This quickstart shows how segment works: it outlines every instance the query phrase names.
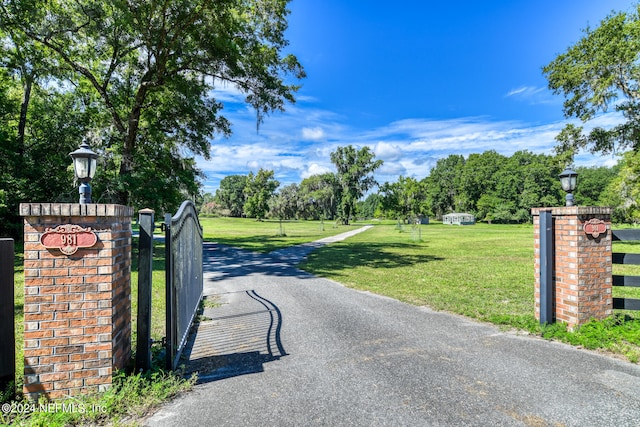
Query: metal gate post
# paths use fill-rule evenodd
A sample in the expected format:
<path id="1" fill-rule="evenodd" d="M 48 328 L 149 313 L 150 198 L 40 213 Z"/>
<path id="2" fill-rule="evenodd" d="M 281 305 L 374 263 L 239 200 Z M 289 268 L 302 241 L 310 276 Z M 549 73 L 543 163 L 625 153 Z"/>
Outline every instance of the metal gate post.
<path id="1" fill-rule="evenodd" d="M 173 273 L 172 268 L 173 268 L 171 244 L 172 240 L 171 235 L 171 226 L 172 214 L 165 214 L 163 227 L 165 232 L 165 282 L 166 286 L 165 290 L 166 306 L 165 341 L 165 349 L 166 354 L 165 361 L 165 368 L 171 371 L 173 367 L 174 343 L 174 335 L 173 330 L 174 326 L 173 315 Z"/>
<path id="2" fill-rule="evenodd" d="M 554 285 L 553 281 L 554 253 L 553 243 L 554 239 L 553 232 L 553 220 L 551 211 L 540 211 L 540 323 L 541 325 L 554 323 Z"/>
<path id="3" fill-rule="evenodd" d="M 0 295 L 3 295 L 0 299 L 0 392 L 5 391 L 8 385 L 15 381 L 15 331 L 14 296 L 14 239 L 2 238 L 0 241 Z"/>
<path id="4" fill-rule="evenodd" d="M 154 211 L 150 209 L 144 209 L 139 211 L 139 224 L 140 228 L 139 239 L 138 280 L 137 334 L 136 357 L 135 363 L 136 371 L 147 371 L 151 365 L 151 310 L 152 288 L 153 250 Z"/>

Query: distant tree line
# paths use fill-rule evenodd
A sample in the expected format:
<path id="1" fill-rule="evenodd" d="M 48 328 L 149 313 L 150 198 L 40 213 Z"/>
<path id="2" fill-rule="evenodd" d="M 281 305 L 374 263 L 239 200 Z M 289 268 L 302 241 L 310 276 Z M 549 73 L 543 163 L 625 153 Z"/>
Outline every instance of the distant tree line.
<path id="1" fill-rule="evenodd" d="M 558 157 L 524 151 L 519 151 L 508 157 L 491 150 L 480 154 L 471 154 L 466 158 L 460 155 L 451 155 L 438 161 L 427 177 L 419 181 L 410 177 L 400 177 L 396 182 L 383 184 L 377 194 L 371 196 L 361 204 L 363 213 L 377 217 L 407 220 L 414 217 L 427 216 L 441 219 L 443 215 L 453 212 L 466 212 L 474 214 L 478 220 L 492 223 L 522 223 L 531 221 L 531 209 L 535 207 L 561 206 L 565 204 L 565 192 L 561 189 L 558 176 L 564 168 Z M 619 168 L 599 167 L 578 167 L 578 187 L 574 194 L 577 205 L 610 205 L 611 193 L 616 191 L 612 186 Z M 616 220 L 625 220 L 619 214 Z"/>
<path id="2" fill-rule="evenodd" d="M 335 173 L 327 173 L 320 175 L 315 175 L 305 179 L 299 184 L 294 183 L 283 187 L 276 192 L 272 185 L 279 183 L 271 177 L 270 184 L 264 183 L 263 194 L 268 195 L 267 199 L 268 216 L 277 219 L 323 219 L 334 220 L 338 218 L 339 206 L 341 192 Z M 210 194 L 205 195 L 201 213 L 234 217 L 264 218 L 264 215 L 258 215 L 253 211 L 248 189 L 248 183 L 251 175 L 231 175 L 222 179 L 219 187 L 214 196 Z M 268 175 L 273 177 L 273 171 L 266 171 L 261 168 L 257 175 Z"/>
<path id="3" fill-rule="evenodd" d="M 359 151 L 350 146 L 338 148 L 332 155 L 332 162 L 342 165 L 341 171 L 358 171 L 360 175 L 360 188 L 350 191 L 346 185 L 354 179 L 347 173 L 327 173 L 306 178 L 299 182 L 279 188 L 272 171 L 261 170 L 256 174 L 229 176 L 223 179 L 215 195 L 207 194 L 201 212 L 211 214 L 262 219 L 266 217 L 283 220 L 298 219 L 322 219 L 347 221 L 356 217 L 407 221 L 426 216 L 441 219 L 443 215 L 452 212 L 468 212 L 474 214 L 478 220 L 493 223 L 523 223 L 531 221 L 531 209 L 535 207 L 562 206 L 565 202 L 565 194 L 561 188 L 558 176 L 564 168 L 563 158 L 521 150 L 510 156 L 502 155 L 493 150 L 467 156 L 451 155 L 439 160 L 424 179 L 401 176 L 394 182 L 386 182 L 363 198 L 364 194 L 377 185 L 372 174 L 381 164 L 366 147 Z M 634 172 L 625 161 L 614 167 L 577 167 L 579 185 L 574 194 L 576 204 L 613 206 L 614 222 L 637 222 L 640 218 L 640 210 L 636 207 L 634 199 L 636 193 L 623 185 Z"/>

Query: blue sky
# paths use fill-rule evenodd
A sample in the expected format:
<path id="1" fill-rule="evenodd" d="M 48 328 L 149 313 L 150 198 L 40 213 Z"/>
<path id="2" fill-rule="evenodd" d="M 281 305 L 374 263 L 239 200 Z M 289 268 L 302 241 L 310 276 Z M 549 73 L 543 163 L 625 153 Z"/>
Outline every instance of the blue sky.
<path id="1" fill-rule="evenodd" d="M 282 184 L 298 183 L 307 176 L 334 170 L 328 156 L 340 145 L 369 146 L 385 164 L 376 173 L 377 182 L 395 181 L 400 175 L 423 179 L 440 158 L 453 154 L 467 155 L 493 149 L 505 155 L 525 149 L 538 153 L 553 154 L 554 138 L 566 122 L 562 112 L 562 96 L 553 96 L 540 69 L 581 38 L 583 28 L 597 26 L 611 11 L 632 10 L 636 2 L 629 0 L 549 0 L 453 1 L 407 0 L 402 2 L 351 0 L 292 0 L 290 7 L 287 53 L 296 54 L 309 76 L 302 81 L 296 104 L 288 105 L 285 113 L 272 113 L 256 133 L 255 112 L 242 103 L 243 96 L 231 86 L 222 86 L 216 90 L 216 97 L 225 102 L 225 113 L 233 124 L 233 137 L 212 140 L 211 160 L 198 159 L 198 165 L 206 174 L 205 191 L 214 193 L 221 179 L 230 174 L 247 174 L 260 168 L 271 169 Z M 614 164 L 616 158 L 581 155 L 577 164 Z M 615 113 L 597 117 L 593 125 L 609 126 L 619 120 Z"/>

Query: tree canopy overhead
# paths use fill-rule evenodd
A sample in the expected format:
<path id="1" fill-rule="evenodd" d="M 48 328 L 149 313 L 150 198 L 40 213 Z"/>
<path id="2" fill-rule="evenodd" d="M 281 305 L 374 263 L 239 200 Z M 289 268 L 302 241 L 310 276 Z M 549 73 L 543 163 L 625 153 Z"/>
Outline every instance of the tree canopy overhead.
<path id="1" fill-rule="evenodd" d="M 295 56 L 282 53 L 288 43 L 284 35 L 287 25 L 287 0 L 19 0 L 3 0 L 0 4 L 1 61 L 6 68 L 10 57 L 15 65 L 11 67 L 22 78 L 32 81 L 37 76 L 58 89 L 75 93 L 77 97 L 75 108 L 91 114 L 89 127 L 99 136 L 102 146 L 96 148 L 105 153 L 110 174 L 105 174 L 121 203 L 130 203 L 134 191 L 162 174 L 174 174 L 177 179 L 165 181 L 166 191 L 189 189 L 188 181 L 197 179 L 198 173 L 193 162 L 183 157 L 199 155 L 209 158 L 209 140 L 216 134 L 228 135 L 231 131 L 229 122 L 221 113 L 223 106 L 214 96 L 213 88 L 230 83 L 246 94 L 246 102 L 255 108 L 258 125 L 271 111 L 282 110 L 286 102 L 293 102 L 297 86 L 287 83 L 287 77 L 304 78 L 304 71 Z"/>
<path id="2" fill-rule="evenodd" d="M 621 12 L 612 14 L 603 20 L 596 29 L 587 28 L 582 38 L 542 69 L 548 80 L 549 87 L 556 94 L 565 95 L 564 112 L 566 116 L 578 118 L 584 123 L 594 118 L 597 114 L 613 109 L 622 113 L 625 122 L 610 129 L 596 127 L 586 134 L 582 127 L 568 124 L 558 136 L 558 151 L 572 155 L 580 149 L 587 148 L 594 152 L 608 153 L 630 149 L 636 151 L 640 149 L 640 4 L 634 13 Z"/>

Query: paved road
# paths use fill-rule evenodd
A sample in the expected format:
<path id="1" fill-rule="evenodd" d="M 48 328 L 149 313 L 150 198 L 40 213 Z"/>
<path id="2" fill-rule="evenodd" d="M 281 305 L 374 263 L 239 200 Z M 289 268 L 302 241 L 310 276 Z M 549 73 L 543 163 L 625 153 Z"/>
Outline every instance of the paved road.
<path id="1" fill-rule="evenodd" d="M 189 368 L 203 372 L 196 389 L 165 405 L 145 423 L 150 426 L 430 426 L 640 426 L 640 366 L 563 345 L 500 330 L 495 327 L 344 287 L 336 282 L 317 278 L 292 266 L 309 250 L 309 246 L 266 256 L 216 245 L 206 246 L 205 295 L 216 296 L 223 306 L 204 311 L 209 320 L 202 322 L 188 349 Z"/>

